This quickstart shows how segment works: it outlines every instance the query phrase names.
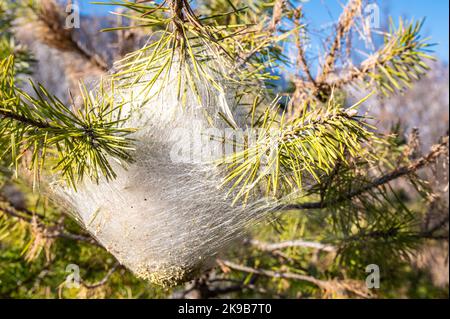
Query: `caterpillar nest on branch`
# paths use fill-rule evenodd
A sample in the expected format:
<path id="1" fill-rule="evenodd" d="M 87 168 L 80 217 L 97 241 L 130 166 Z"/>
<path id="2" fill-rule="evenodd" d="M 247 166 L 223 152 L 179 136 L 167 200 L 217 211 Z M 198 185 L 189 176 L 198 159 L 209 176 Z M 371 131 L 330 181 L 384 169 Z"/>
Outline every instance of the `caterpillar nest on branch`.
<path id="1" fill-rule="evenodd" d="M 205 145 L 201 137 L 205 131 L 213 129 L 224 130 L 231 124 L 244 129 L 246 125 L 244 103 L 250 103 L 243 98 L 238 103 L 236 84 L 219 75 L 228 72 L 219 61 L 212 59 L 202 69 L 211 80 L 192 79 L 186 70 L 194 67 L 187 61 L 181 66 L 178 58 L 174 58 L 171 67 L 162 72 L 150 89 L 148 84 L 155 76 L 155 71 L 147 71 L 137 84 L 128 76 L 118 80 L 117 98 L 127 101 L 120 111 L 129 117 L 122 125 L 139 129 L 132 136 L 135 140 L 134 162 L 125 169 L 119 164 L 113 164 L 117 176 L 113 181 L 100 180 L 97 184 L 87 179 L 77 185 L 76 190 L 59 184 L 54 188 L 58 195 L 68 202 L 85 228 L 114 256 L 138 276 L 164 286 L 172 286 L 188 280 L 212 265 L 217 255 L 224 250 L 243 233 L 247 225 L 253 224 L 264 216 L 270 205 L 264 200 L 253 200 L 244 205 L 237 203 L 233 204 L 233 196 L 227 196 L 228 187 L 219 187 L 223 180 L 223 172 L 212 162 L 224 154 L 221 144 L 208 149 L 208 155 L 184 160 Z M 212 82 L 220 84 L 223 90 L 217 89 Z"/>

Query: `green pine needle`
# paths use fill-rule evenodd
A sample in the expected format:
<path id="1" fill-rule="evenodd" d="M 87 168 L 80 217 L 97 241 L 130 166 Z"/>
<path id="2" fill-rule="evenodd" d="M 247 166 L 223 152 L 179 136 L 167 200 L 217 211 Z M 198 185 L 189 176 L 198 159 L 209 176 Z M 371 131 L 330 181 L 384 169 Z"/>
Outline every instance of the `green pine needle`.
<path id="1" fill-rule="evenodd" d="M 90 95 L 82 85 L 84 110 L 76 110 L 67 107 L 59 100 L 47 92 L 45 88 L 30 81 L 34 93 L 34 97 L 15 85 L 15 77 L 14 58 L 10 56 L 0 62 L 0 149 L 4 150 L 2 156 L 10 155 L 17 171 L 19 167 L 20 160 L 27 154 L 31 155 L 30 167 L 37 177 L 47 161 L 53 162 L 52 171 L 58 172 L 73 186 L 87 176 L 96 181 L 102 176 L 110 179 L 116 176 L 110 164 L 112 158 L 122 163 L 131 162 L 132 140 L 129 136 L 135 130 L 121 127 L 123 120 L 117 117 L 117 112 L 122 105 L 113 100 L 114 95 L 101 90 L 96 96 Z"/>

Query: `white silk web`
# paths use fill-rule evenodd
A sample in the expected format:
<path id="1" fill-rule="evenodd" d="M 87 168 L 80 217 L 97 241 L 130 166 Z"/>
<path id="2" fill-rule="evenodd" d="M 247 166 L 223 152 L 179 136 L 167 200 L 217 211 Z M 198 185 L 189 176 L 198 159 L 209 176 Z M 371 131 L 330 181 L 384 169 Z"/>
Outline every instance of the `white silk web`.
<path id="1" fill-rule="evenodd" d="M 214 81 L 221 83 L 224 90 L 219 92 L 209 81 L 197 81 L 195 90 L 189 85 L 183 86 L 184 95 L 180 97 L 177 89 L 179 65 L 174 62 L 168 74 L 161 74 L 150 90 L 146 85 L 154 75 L 151 71 L 130 88 L 118 90 L 118 98 L 128 101 L 121 110 L 130 117 L 123 126 L 139 128 L 133 137 L 136 141 L 135 162 L 126 169 L 119 165 L 113 165 L 118 178 L 109 182 L 102 180 L 97 184 L 87 179 L 77 186 L 77 191 L 60 185 L 54 187 L 56 192 L 70 204 L 86 229 L 123 264 L 140 277 L 162 285 L 173 285 L 189 279 L 212 264 L 217 254 L 225 250 L 248 226 L 260 220 L 271 205 L 263 199 L 248 203 L 245 207 L 239 204 L 232 205 L 232 196 L 226 196 L 228 188 L 220 188 L 224 174 L 211 161 L 223 155 L 220 147 L 207 150 L 210 158 L 183 162 L 173 160 L 173 149 L 180 141 L 173 132 L 200 132 L 211 128 L 224 129 L 227 125 L 220 113 L 225 115 L 229 120 L 244 129 L 245 121 L 242 100 L 236 103 L 236 87 L 227 84 L 217 75 L 225 71 L 219 62 L 210 61 L 206 70 Z"/>

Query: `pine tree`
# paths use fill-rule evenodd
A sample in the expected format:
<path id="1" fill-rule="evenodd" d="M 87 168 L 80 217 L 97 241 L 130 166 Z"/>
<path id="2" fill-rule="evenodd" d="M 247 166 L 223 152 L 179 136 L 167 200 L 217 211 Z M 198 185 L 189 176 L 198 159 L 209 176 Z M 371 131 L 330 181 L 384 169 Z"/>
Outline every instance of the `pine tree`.
<path id="1" fill-rule="evenodd" d="M 402 141 L 402 132 L 380 133 L 365 109 L 368 104 L 378 103 L 371 96 L 403 94 L 428 71 L 430 40 L 421 38 L 422 22 L 392 21 L 382 45 L 356 66 L 350 57 L 352 34 L 363 20 L 363 0 L 350 0 L 343 10 L 316 74 L 306 54 L 306 35 L 309 27 L 304 24 L 302 7 L 288 1 L 200 1 L 194 5 L 186 0 L 163 1 L 121 1 L 113 3 L 126 9 L 120 14 L 132 22 L 131 27 L 153 34 L 151 42 L 115 63 L 115 72 L 103 78 L 95 91 L 80 83 L 80 98 L 68 104 L 54 96 L 42 85 L 31 81 L 31 94 L 23 89 L 24 75 L 29 74 L 33 59 L 25 49 L 14 44 L 11 24 L 18 10 L 24 10 L 42 21 L 41 7 L 26 7 L 0 1 L 2 39 L 0 43 L 0 182 L 4 184 L 18 183 L 21 187 L 34 189 L 30 196 L 46 197 L 46 179 L 51 176 L 75 191 L 84 183 L 106 183 L 117 178 L 117 172 L 134 163 L 138 144 L 134 138 L 140 127 L 128 127 L 127 97 L 122 92 L 141 86 L 145 101 L 151 99 L 173 74 L 178 84 L 174 90 L 182 108 L 189 106 L 188 98 L 194 99 L 214 126 L 234 131 L 244 128 L 243 140 L 214 136 L 224 148 L 231 148 L 233 152 L 213 162 L 223 174 L 222 182 L 216 186 L 236 205 L 244 209 L 262 198 L 270 203 L 271 224 L 257 224 L 239 246 L 216 260 L 216 268 L 194 275 L 195 282 L 184 290 L 174 289 L 177 297 L 198 293 L 198 297 L 213 297 L 234 291 L 241 295 L 334 297 L 339 296 L 372 297 L 364 282 L 366 265 L 375 264 L 393 281 L 380 292 L 388 295 L 406 277 L 409 260 L 429 241 L 447 240 L 448 215 L 444 213 L 425 223 L 439 194 L 421 176 L 420 171 L 448 162 L 448 136 L 444 136 L 425 154 L 420 153 L 417 131 Z M 52 255 L 73 249 L 84 250 L 78 261 L 89 265 L 97 251 L 108 257 L 96 240 L 64 216 L 76 217 L 63 207 L 41 204 L 32 209 L 18 205 L 0 193 L 0 238 L 5 238 L 7 247 L 25 246 L 26 258 L 32 263 L 41 263 L 46 268 L 60 269 L 63 262 Z M 126 285 L 142 293 L 146 284 L 129 274 L 126 279 L 113 278 L 117 270 L 126 271 L 120 264 L 100 261 L 100 269 L 107 269 L 103 278 L 94 273 L 97 284 L 82 283 L 78 296 L 109 296 L 105 285 L 114 288 Z M 230 93 L 244 115 L 245 123 L 237 123 L 227 108 L 210 115 L 206 97 Z M 295 71 L 290 88 L 281 94 L 275 84 L 283 68 Z M 283 52 L 286 45 L 295 46 L 295 62 Z M 351 91 L 368 92 L 355 102 L 349 103 Z M 407 201 L 403 190 L 412 190 L 418 195 Z M 183 284 L 187 277 L 170 279 L 169 284 Z M 125 25 L 106 30 L 112 32 L 129 30 Z M 57 270 L 61 286 L 64 274 Z M 69 297 L 74 291 L 61 288 Z M 76 41 L 70 49 L 79 50 Z M 213 72 L 211 66 L 222 66 Z M 4 295 L 12 294 L 2 289 Z"/>

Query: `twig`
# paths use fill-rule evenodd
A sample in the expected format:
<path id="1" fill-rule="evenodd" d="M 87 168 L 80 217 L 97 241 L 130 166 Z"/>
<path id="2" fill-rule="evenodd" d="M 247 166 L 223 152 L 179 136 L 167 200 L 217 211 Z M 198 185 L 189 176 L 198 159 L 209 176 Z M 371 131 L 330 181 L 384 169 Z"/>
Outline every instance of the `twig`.
<path id="1" fill-rule="evenodd" d="M 290 248 L 297 247 L 311 248 L 328 252 L 332 252 L 336 251 L 336 248 L 330 245 L 317 242 L 306 241 L 302 240 L 296 240 L 286 241 L 278 243 L 267 243 L 252 239 L 252 240 L 248 241 L 250 244 L 260 250 L 267 251 L 272 251 Z"/>
<path id="2" fill-rule="evenodd" d="M 106 274 L 101 280 L 95 283 L 91 284 L 89 284 L 83 281 L 81 281 L 81 285 L 88 289 L 94 289 L 102 286 L 106 284 L 115 271 L 120 267 L 123 267 L 119 264 L 121 263 L 116 262 L 115 264 Z"/>
<path id="3" fill-rule="evenodd" d="M 441 236 L 437 235 L 434 234 L 443 228 L 443 227 L 449 223 L 449 215 L 447 214 L 431 228 L 423 231 L 418 234 L 418 237 L 432 239 L 441 239 L 448 240 L 448 235 L 449 234 Z"/>
<path id="4" fill-rule="evenodd" d="M 316 82 L 310 70 L 309 66 L 307 62 L 304 48 L 301 41 L 301 34 L 302 30 L 301 28 L 297 34 L 296 33 L 295 40 L 295 44 L 298 50 L 297 61 L 298 66 L 301 68 L 306 75 L 308 79 L 314 86 L 315 87 L 317 86 Z M 300 27 L 300 20 L 302 17 L 302 11 L 301 7 L 294 11 L 295 20 L 294 22 L 296 26 L 296 27 Z"/>
<path id="5" fill-rule="evenodd" d="M 239 61 L 233 69 L 239 69 L 249 62 L 251 58 L 255 55 L 260 52 L 261 49 L 265 47 L 268 43 L 272 42 L 271 35 L 275 33 L 277 26 L 281 20 L 282 16 L 282 11 L 285 4 L 285 0 L 276 0 L 274 5 L 272 18 L 269 26 L 265 27 L 261 27 L 262 31 L 267 32 L 267 37 L 269 41 L 264 40 L 259 44 L 252 49 L 251 51 L 244 55 L 238 55 L 237 57 Z"/>
<path id="6" fill-rule="evenodd" d="M 269 270 L 263 269 L 257 269 L 237 264 L 230 261 L 224 260 L 218 260 L 218 263 L 235 270 L 248 273 L 274 278 L 278 278 L 289 279 L 308 282 L 313 284 L 319 287 L 319 288 L 326 289 L 328 286 L 327 282 L 318 279 L 311 276 L 303 275 L 287 272 L 277 272 Z"/>

